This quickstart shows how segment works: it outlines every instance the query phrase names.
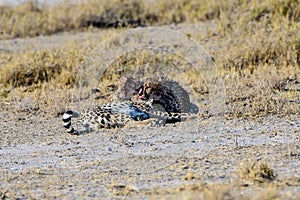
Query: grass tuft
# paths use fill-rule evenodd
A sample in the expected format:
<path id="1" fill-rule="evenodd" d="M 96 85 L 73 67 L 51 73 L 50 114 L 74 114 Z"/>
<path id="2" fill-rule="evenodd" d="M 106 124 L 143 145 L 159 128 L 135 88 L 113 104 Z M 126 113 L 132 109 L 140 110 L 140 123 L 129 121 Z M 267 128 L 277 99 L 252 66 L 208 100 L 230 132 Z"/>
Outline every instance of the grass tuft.
<path id="1" fill-rule="evenodd" d="M 79 48 L 75 49 L 71 47 L 66 49 L 42 50 L 38 51 L 30 52 L 20 55 L 16 55 L 8 57 L 4 63 L 5 63 L 1 69 L 1 77 L 0 82 L 6 87 L 11 87 L 30 86 L 47 82 L 51 82 L 55 81 L 57 85 L 73 86 L 76 76 L 77 70 L 79 66 L 83 60 L 83 55 Z"/>
<path id="2" fill-rule="evenodd" d="M 242 162 L 241 162 L 239 167 L 238 170 L 240 177 L 245 180 L 249 181 L 253 183 L 263 183 L 272 181 L 275 179 L 275 175 L 272 169 L 268 166 L 266 162 L 259 162 L 251 160 L 247 160 Z"/>

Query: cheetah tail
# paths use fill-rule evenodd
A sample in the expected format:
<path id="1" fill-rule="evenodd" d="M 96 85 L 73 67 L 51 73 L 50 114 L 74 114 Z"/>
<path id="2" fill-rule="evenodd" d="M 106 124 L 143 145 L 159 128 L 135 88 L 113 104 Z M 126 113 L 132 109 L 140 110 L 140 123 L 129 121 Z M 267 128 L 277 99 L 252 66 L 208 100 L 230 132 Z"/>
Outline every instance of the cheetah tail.
<path id="1" fill-rule="evenodd" d="M 70 110 L 66 111 L 63 115 L 63 122 L 64 126 L 66 129 L 66 130 L 68 133 L 77 135 L 78 134 L 78 130 L 74 129 L 74 127 L 72 125 L 71 121 L 72 117 L 79 117 L 79 114 L 76 112 Z"/>

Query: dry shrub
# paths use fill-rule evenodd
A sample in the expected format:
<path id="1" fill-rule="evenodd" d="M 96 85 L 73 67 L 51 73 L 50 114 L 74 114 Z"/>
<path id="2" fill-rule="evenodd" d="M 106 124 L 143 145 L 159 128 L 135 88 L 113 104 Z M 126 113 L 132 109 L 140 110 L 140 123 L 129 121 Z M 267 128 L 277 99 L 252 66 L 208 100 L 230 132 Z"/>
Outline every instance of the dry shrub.
<path id="1" fill-rule="evenodd" d="M 226 102 L 229 106 L 226 114 L 237 117 L 254 117 L 272 114 L 284 114 L 288 115 L 293 114 L 297 114 L 298 112 L 300 93 L 299 89 L 295 88 L 289 88 L 289 85 L 295 85 L 300 80 L 296 73 L 300 72 L 293 67 L 287 67 L 283 69 L 279 69 L 275 70 L 268 65 L 264 65 L 253 71 L 251 68 L 246 69 L 234 70 L 225 73 L 225 83 L 227 91 Z"/>
<path id="2" fill-rule="evenodd" d="M 300 28 L 300 23 L 298 27 L 284 27 L 284 25 L 280 25 L 281 29 L 290 30 L 289 32 L 275 31 L 270 32 L 264 29 L 260 29 L 256 30 L 256 33 L 251 34 L 244 32 L 241 37 L 236 37 L 231 41 L 233 45 L 231 47 L 227 53 L 225 54 L 223 67 L 228 68 L 234 68 L 238 70 L 246 68 L 253 66 L 256 68 L 262 65 L 268 64 L 271 67 L 280 67 L 291 66 L 295 67 L 299 66 L 300 62 L 300 37 L 297 30 Z"/>
<path id="3" fill-rule="evenodd" d="M 228 68 L 242 69 L 254 66 L 257 68 L 258 66 L 267 64 L 273 67 L 281 67 L 290 66 L 299 67 L 300 63 L 300 37 L 298 33 L 300 28 L 300 5 L 298 0 L 278 1 L 272 0 L 268 1 L 257 0 L 253 1 L 231 1 L 227 4 L 236 6 L 227 6 L 227 9 L 223 12 L 222 19 L 219 23 L 219 34 L 224 37 L 226 37 L 227 45 L 222 51 L 224 56 L 220 62 L 223 67 Z"/>
<path id="4" fill-rule="evenodd" d="M 223 55 L 217 62 L 225 71 L 222 71 L 225 82 L 227 94 L 228 114 L 237 117 L 255 117 L 270 114 L 297 114 L 299 105 L 300 89 L 293 90 L 287 89 L 286 85 L 297 84 L 300 80 L 299 76 L 300 70 L 300 37 L 298 33 L 300 27 L 299 18 L 300 8 L 296 1 L 263 1 L 257 0 L 251 1 L 230 2 L 236 7 L 228 6 L 228 11 L 222 12 L 222 22 L 220 23 L 218 35 L 212 37 L 224 37 L 220 54 Z M 236 11 L 229 14 L 229 10 Z"/>
<path id="5" fill-rule="evenodd" d="M 152 2 L 148 2 L 135 0 L 131 1 L 115 0 L 90 0 L 74 4 L 67 2 L 56 4 L 49 7 L 39 5 L 36 1 L 28 0 L 16 7 L 0 6 L 0 21 L 4 23 L 0 23 L 0 38 L 9 38 L 52 34 L 60 31 L 79 30 L 89 26 L 102 27 L 137 26 L 178 23 L 188 21 L 211 19 L 219 17 L 220 4 L 215 1 L 211 2 L 206 0 L 201 1 L 189 0 L 176 0 L 171 2 L 167 0 Z"/>
<path id="6" fill-rule="evenodd" d="M 249 181 L 253 183 L 264 183 L 272 181 L 275 179 L 275 175 L 272 169 L 268 166 L 266 162 L 259 162 L 249 159 L 251 160 L 246 160 L 241 162 L 238 169 L 238 173 L 240 177 L 244 180 Z"/>
<path id="7" fill-rule="evenodd" d="M 37 3 L 37 1 L 28 0 L 16 7 L 0 6 L 0 23 L 0 37 L 4 38 L 9 37 L 20 37 L 50 34 L 62 31 L 77 30 L 90 26 L 103 27 L 136 26 L 157 25 L 187 22 L 197 22 L 200 20 L 218 20 L 220 24 L 220 28 L 226 32 L 241 27 L 249 32 L 256 32 L 257 26 L 264 27 L 273 26 L 286 19 L 288 24 L 300 21 L 300 8 L 298 0 L 279 1 L 273 0 L 265 1 L 261 0 L 249 1 L 224 0 L 220 1 L 214 0 L 210 1 L 206 0 L 196 1 L 198 0 L 175 0 L 171 2 L 167 0 L 156 1 L 152 2 L 133 0 L 134 1 L 124 0 L 92 0 L 84 1 L 74 4 L 67 2 L 60 3 L 47 7 Z"/>
<path id="8" fill-rule="evenodd" d="M 57 85 L 72 86 L 74 83 L 76 76 L 77 70 L 79 66 L 83 60 L 83 54 L 79 48 L 70 47 L 65 49 L 43 50 L 25 53 L 21 55 L 15 55 L 7 58 L 8 60 L 1 69 L 1 83 L 6 87 L 10 87 L 30 86 L 47 82 L 55 81 Z"/>
<path id="9" fill-rule="evenodd" d="M 7 107 L 11 110 L 17 112 L 23 111 L 30 112 L 38 110 L 51 115 L 59 115 L 69 103 L 72 99 L 72 90 L 70 90 L 74 85 L 76 78 L 78 69 L 82 64 L 84 55 L 87 53 L 87 49 L 72 45 L 70 45 L 62 49 L 43 50 L 26 52 L 22 54 L 12 54 L 8 56 L 4 56 L 3 64 L 0 69 L 1 75 L 0 83 L 2 87 L 0 91 L 1 101 L 7 101 L 6 106 L 1 107 L 3 109 Z"/>

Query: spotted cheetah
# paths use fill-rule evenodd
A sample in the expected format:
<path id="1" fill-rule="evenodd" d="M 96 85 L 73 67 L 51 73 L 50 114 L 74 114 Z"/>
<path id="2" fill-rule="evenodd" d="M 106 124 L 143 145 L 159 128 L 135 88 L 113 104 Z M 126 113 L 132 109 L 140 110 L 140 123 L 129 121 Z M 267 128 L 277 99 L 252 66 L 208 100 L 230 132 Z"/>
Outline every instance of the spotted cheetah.
<path id="1" fill-rule="evenodd" d="M 157 110 L 169 112 L 180 113 L 198 113 L 199 111 L 198 107 L 194 104 L 190 102 L 189 93 L 178 84 L 180 83 L 170 80 L 166 80 L 165 78 L 159 77 L 146 79 L 145 81 L 141 82 L 137 82 L 132 79 L 125 76 L 121 76 L 117 83 L 112 85 L 117 89 L 111 94 L 110 99 L 114 101 L 133 100 L 134 101 L 138 99 L 141 100 L 146 100 L 153 99 L 154 101 L 153 103 Z"/>
<path id="2" fill-rule="evenodd" d="M 146 100 L 153 99 L 153 103 L 162 107 L 162 111 L 163 110 L 167 112 L 182 113 L 189 113 L 187 112 L 196 113 L 199 111 L 197 106 L 191 103 L 190 100 L 189 95 L 186 90 L 181 87 L 177 82 L 170 80 L 165 80 L 159 81 L 155 79 L 148 79 L 141 84 L 136 90 L 136 94 L 140 100 Z"/>
<path id="3" fill-rule="evenodd" d="M 163 125 L 166 123 L 174 123 L 182 121 L 193 117 L 187 113 L 185 114 L 177 113 L 163 112 L 156 110 L 152 107 L 153 99 L 151 99 L 148 101 L 122 102 L 117 102 L 106 104 L 92 108 L 87 109 L 80 115 L 76 112 L 70 110 L 64 113 L 63 118 L 64 126 L 67 132 L 74 135 L 79 135 L 97 130 L 104 129 L 119 128 L 124 127 L 128 123 L 132 121 L 142 121 L 151 119 L 150 121 L 150 125 Z M 71 120 L 73 117 L 78 118 L 77 129 L 72 126 Z"/>

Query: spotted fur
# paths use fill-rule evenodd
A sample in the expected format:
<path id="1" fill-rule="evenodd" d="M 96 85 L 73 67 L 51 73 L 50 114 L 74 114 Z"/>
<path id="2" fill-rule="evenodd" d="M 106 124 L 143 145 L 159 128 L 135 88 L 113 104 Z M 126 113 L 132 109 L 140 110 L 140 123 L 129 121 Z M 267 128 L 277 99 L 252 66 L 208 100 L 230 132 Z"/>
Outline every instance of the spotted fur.
<path id="1" fill-rule="evenodd" d="M 159 107 L 160 105 L 161 110 L 168 112 L 177 113 L 197 113 L 198 109 L 196 105 L 192 104 L 190 101 L 189 95 L 186 90 L 181 87 L 177 82 L 171 80 L 167 80 L 159 81 L 150 79 L 142 83 L 141 86 L 136 89 L 136 93 L 139 99 L 146 100 L 153 99 L 153 103 Z"/>
<path id="2" fill-rule="evenodd" d="M 190 99 L 188 93 L 177 82 L 169 80 L 165 80 L 147 79 L 146 81 L 137 83 L 132 79 L 124 77 L 119 80 L 117 85 L 117 89 L 114 94 L 113 98 L 114 102 L 91 108 L 84 110 L 80 115 L 76 112 L 70 110 L 63 114 L 63 118 L 64 126 L 69 134 L 78 135 L 96 130 L 102 129 L 119 128 L 123 127 L 130 122 L 150 120 L 149 126 L 161 126 L 167 123 L 174 123 L 186 120 L 196 116 L 190 113 L 198 113 L 197 107 L 190 103 Z M 77 122 L 74 127 L 71 122 L 71 118 L 78 118 Z"/>
<path id="3" fill-rule="evenodd" d="M 122 101 L 126 100 L 128 101 L 133 100 L 131 101 L 141 100 L 146 101 L 153 98 L 153 106 L 158 110 L 167 112 L 178 113 L 198 113 L 199 111 L 198 107 L 194 104 L 190 102 L 189 93 L 175 81 L 166 79 L 162 77 L 149 78 L 141 82 L 137 81 L 137 82 L 132 79 L 125 76 L 121 76 L 119 80 L 115 83 L 111 85 L 114 89 L 109 98 L 112 101 Z"/>
<path id="4" fill-rule="evenodd" d="M 104 129 L 119 128 L 124 127 L 128 123 L 134 121 L 142 121 L 146 120 L 151 119 L 149 125 L 154 126 L 159 126 L 163 125 L 167 123 L 174 123 L 182 121 L 187 119 L 191 117 L 189 114 L 171 113 L 159 111 L 154 109 L 152 105 L 153 101 L 152 99 L 148 101 L 122 102 L 117 102 L 106 104 L 92 108 L 89 108 L 84 111 L 80 115 L 76 112 L 70 110 L 64 113 L 63 118 L 64 126 L 67 132 L 74 135 L 78 135 L 96 130 Z M 76 128 L 72 125 L 71 118 L 78 118 L 78 122 L 76 124 Z"/>

